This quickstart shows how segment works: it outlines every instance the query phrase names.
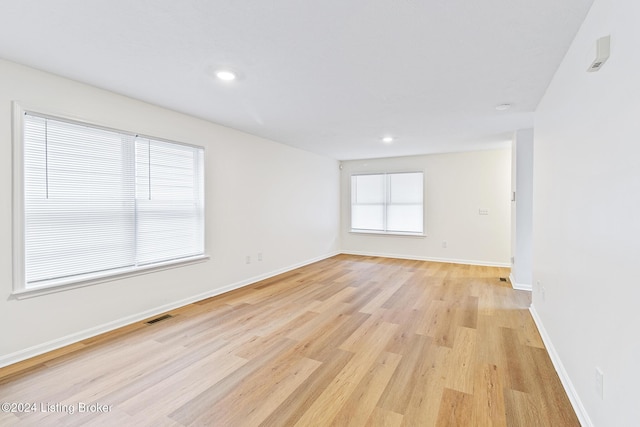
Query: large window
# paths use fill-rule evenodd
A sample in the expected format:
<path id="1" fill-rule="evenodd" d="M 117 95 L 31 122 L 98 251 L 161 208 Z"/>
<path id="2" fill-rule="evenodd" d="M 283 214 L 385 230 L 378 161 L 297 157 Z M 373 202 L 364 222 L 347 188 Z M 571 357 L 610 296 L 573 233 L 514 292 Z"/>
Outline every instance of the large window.
<path id="1" fill-rule="evenodd" d="M 423 198 L 423 172 L 413 172 L 409 173 L 392 173 L 351 175 L 351 230 L 357 232 L 387 233 L 394 234 L 411 234 L 422 235 L 424 231 Z"/>
<path id="2" fill-rule="evenodd" d="M 17 187 L 20 197 L 16 212 L 20 214 L 17 242 L 17 291 L 46 288 L 108 277 L 195 259 L 204 256 L 204 229 L 203 148 L 163 141 L 24 111 L 20 111 L 22 136 L 17 144 L 21 157 L 21 187 Z"/>

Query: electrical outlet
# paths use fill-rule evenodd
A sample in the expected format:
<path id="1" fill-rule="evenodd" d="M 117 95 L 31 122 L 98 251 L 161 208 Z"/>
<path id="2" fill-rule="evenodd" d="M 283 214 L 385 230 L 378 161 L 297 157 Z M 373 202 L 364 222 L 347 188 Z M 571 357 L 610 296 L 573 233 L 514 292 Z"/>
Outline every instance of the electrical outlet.
<path id="1" fill-rule="evenodd" d="M 604 375 L 600 368 L 596 367 L 595 372 L 595 380 L 596 392 L 598 396 L 602 399 L 604 398 L 603 379 Z"/>
<path id="2" fill-rule="evenodd" d="M 447 241 L 442 241 L 442 248 L 447 248 Z"/>
<path id="3" fill-rule="evenodd" d="M 257 259 L 258 261 L 262 261 L 263 257 L 262 259 L 262 252 L 259 252 L 257 255 Z"/>
<path id="4" fill-rule="evenodd" d="M 545 302 L 545 289 L 544 287 L 538 279 L 535 283 L 535 289 L 534 289 L 540 296 L 543 302 L 544 300 Z"/>
<path id="5" fill-rule="evenodd" d="M 250 264 L 251 262 L 251 258 L 250 256 L 246 256 L 246 264 Z"/>

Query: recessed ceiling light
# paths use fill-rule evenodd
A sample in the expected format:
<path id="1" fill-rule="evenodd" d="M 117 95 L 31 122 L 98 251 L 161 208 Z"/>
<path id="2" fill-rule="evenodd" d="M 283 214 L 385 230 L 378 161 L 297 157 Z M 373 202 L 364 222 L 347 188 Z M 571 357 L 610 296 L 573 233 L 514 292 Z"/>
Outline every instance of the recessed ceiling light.
<path id="1" fill-rule="evenodd" d="M 507 110 L 511 108 L 511 104 L 500 104 L 495 107 L 495 109 L 499 111 L 503 111 Z"/>
<path id="2" fill-rule="evenodd" d="M 386 144 L 389 144 L 393 142 L 394 141 L 393 137 L 389 136 L 386 136 L 382 138 L 382 142 Z"/>
<path id="3" fill-rule="evenodd" d="M 226 81 L 232 81 L 236 79 L 236 74 L 231 71 L 227 70 L 219 70 L 215 72 L 216 77 L 221 80 Z"/>

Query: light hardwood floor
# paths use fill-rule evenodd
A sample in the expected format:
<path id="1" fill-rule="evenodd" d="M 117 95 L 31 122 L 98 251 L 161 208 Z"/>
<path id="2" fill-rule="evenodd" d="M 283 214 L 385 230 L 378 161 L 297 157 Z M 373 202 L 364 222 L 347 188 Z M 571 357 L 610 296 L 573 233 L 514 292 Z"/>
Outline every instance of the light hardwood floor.
<path id="1" fill-rule="evenodd" d="M 342 255 L 170 312 L 174 317 L 152 325 L 139 323 L 32 360 L 0 370 L 0 402 L 36 402 L 36 413 L 0 413 L 0 425 L 68 426 L 95 425 L 118 426 L 414 426 L 580 426 L 529 313 L 530 294 L 514 290 L 498 278 L 508 276 L 508 269 Z M 107 413 L 78 413 L 79 403 L 111 405 Z M 41 404 L 65 405 L 43 413 Z"/>

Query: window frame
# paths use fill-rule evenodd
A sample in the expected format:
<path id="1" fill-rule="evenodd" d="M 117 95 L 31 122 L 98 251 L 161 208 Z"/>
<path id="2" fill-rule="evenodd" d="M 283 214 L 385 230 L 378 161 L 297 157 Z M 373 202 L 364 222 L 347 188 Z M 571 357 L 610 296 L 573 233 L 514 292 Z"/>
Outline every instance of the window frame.
<path id="1" fill-rule="evenodd" d="M 414 237 L 423 238 L 427 236 L 426 231 L 426 211 L 425 207 L 426 191 L 425 178 L 426 174 L 424 170 L 415 169 L 409 170 L 400 170 L 372 171 L 352 172 L 349 176 L 349 233 L 361 235 L 395 236 L 398 237 Z M 381 175 L 385 176 L 385 197 L 387 200 L 388 182 L 386 176 L 396 174 L 408 174 L 411 173 L 418 173 L 422 174 L 422 232 L 381 231 L 377 230 L 354 229 L 352 222 L 353 218 L 352 187 L 352 178 L 356 176 L 360 176 Z M 386 209 L 389 201 L 385 200 L 384 207 L 384 220 L 386 228 L 387 214 Z"/>
<path id="2" fill-rule="evenodd" d="M 203 164 L 206 163 L 206 149 L 202 146 L 178 142 L 152 136 L 145 135 L 111 127 L 65 113 L 55 112 L 42 108 L 33 108 L 20 102 L 13 101 L 12 146 L 12 177 L 13 181 L 12 220 L 12 263 L 13 289 L 11 296 L 17 299 L 21 299 L 73 289 L 179 267 L 207 261 L 211 257 L 207 254 L 206 223 L 206 197 L 203 201 L 203 235 L 204 253 L 179 259 L 139 266 L 129 267 L 102 272 L 87 273 L 72 278 L 52 279 L 41 285 L 27 287 L 25 266 L 26 262 L 25 220 L 24 137 L 24 116 L 28 113 L 53 120 L 64 121 L 76 124 L 169 143 L 203 149 Z M 206 166 L 202 171 L 203 187 L 206 186 Z"/>

